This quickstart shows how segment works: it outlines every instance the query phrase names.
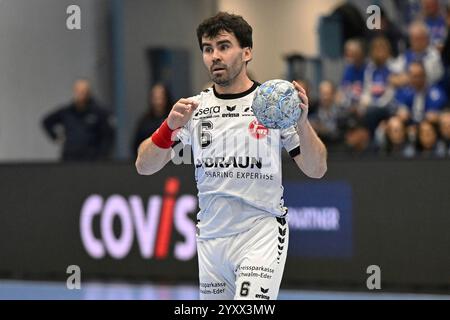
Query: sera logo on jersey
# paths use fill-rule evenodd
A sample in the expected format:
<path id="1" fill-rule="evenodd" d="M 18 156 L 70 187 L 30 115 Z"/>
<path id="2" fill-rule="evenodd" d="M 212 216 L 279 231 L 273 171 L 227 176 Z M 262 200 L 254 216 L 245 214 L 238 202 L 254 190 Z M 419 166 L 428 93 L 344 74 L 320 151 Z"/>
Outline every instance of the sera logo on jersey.
<path id="1" fill-rule="evenodd" d="M 262 139 L 266 137 L 268 135 L 269 131 L 266 127 L 258 122 L 258 120 L 254 119 L 256 120 L 251 121 L 248 127 L 248 130 L 250 134 L 250 136 L 256 139 Z"/>
<path id="2" fill-rule="evenodd" d="M 197 111 L 194 115 L 194 119 L 199 119 L 214 118 L 219 117 L 219 115 L 221 112 L 221 106 L 209 106 L 211 107 L 207 107 L 199 109 Z"/>

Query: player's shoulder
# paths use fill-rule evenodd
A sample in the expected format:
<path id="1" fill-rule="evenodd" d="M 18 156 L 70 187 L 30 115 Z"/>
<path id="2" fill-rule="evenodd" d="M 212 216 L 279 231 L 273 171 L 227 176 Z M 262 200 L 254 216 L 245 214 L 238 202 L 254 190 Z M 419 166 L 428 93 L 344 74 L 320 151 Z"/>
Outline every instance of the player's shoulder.
<path id="1" fill-rule="evenodd" d="M 189 97 L 189 99 L 191 99 L 199 103 L 201 103 L 207 101 L 213 97 L 214 97 L 214 93 L 212 87 L 210 87 L 204 89 L 196 95 Z"/>
<path id="2" fill-rule="evenodd" d="M 186 99 L 196 101 L 194 102 L 201 103 L 204 97 L 204 93 L 203 91 L 195 95 L 186 97 Z"/>
<path id="3" fill-rule="evenodd" d="M 209 87 L 207 88 L 206 88 L 200 92 L 198 96 L 203 97 L 201 98 L 206 97 L 204 98 L 208 97 L 212 97 L 214 96 L 214 92 L 213 87 Z"/>
<path id="4" fill-rule="evenodd" d="M 209 95 L 213 93 L 213 88 L 211 87 L 209 87 L 204 89 L 196 95 L 190 98 L 195 98 L 204 96 Z"/>
<path id="5" fill-rule="evenodd" d="M 204 89 L 204 91 L 203 89 L 201 93 L 207 93 L 205 94 L 212 92 L 213 91 L 213 87 L 212 86 L 207 88 Z"/>

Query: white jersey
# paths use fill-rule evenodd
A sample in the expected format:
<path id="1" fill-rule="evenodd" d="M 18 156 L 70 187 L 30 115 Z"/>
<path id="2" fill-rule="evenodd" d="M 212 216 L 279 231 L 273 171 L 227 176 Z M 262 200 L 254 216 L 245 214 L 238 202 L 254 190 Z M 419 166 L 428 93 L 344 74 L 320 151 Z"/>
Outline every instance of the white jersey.
<path id="1" fill-rule="evenodd" d="M 298 135 L 294 126 L 285 130 L 267 129 L 258 123 L 251 108 L 254 94 L 258 84 L 254 83 L 250 89 L 240 94 L 219 94 L 210 88 L 191 98 L 199 103 L 198 107 L 187 124 L 178 131 L 177 136 L 185 146 L 189 143 L 192 147 L 200 210 L 197 216 L 198 237 L 204 239 L 228 236 L 248 230 L 260 219 L 267 216 L 282 216 L 287 213 L 283 201 L 283 194 L 281 166 L 281 148 L 284 147 L 293 157 L 300 152 Z"/>

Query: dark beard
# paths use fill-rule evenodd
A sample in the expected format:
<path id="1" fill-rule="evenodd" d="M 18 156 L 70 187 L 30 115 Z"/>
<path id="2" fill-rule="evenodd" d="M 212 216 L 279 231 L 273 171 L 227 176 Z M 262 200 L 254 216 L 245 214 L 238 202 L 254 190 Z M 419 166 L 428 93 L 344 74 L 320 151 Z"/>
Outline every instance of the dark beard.
<path id="1" fill-rule="evenodd" d="M 239 75 L 242 70 L 243 66 L 243 63 L 241 66 L 233 76 L 230 73 L 230 77 L 227 78 L 215 77 L 212 73 L 210 78 L 213 82 L 218 85 L 224 87 L 230 86 L 235 78 Z M 227 71 L 230 70 L 229 68 Z"/>
<path id="2" fill-rule="evenodd" d="M 230 85 L 231 83 L 231 79 L 221 79 L 216 77 L 212 77 L 211 79 L 215 84 L 225 87 Z"/>

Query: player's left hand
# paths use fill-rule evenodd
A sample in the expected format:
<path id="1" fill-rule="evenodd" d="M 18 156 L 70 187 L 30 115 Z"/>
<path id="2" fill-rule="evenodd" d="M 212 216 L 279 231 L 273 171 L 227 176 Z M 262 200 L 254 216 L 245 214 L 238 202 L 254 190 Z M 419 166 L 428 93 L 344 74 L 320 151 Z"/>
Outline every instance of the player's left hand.
<path id="1" fill-rule="evenodd" d="M 295 88 L 298 92 L 299 97 L 301 101 L 302 102 L 298 105 L 302 110 L 301 116 L 300 117 L 298 121 L 298 126 L 301 127 L 307 122 L 308 110 L 309 110 L 308 97 L 307 97 L 305 89 L 300 86 L 296 81 L 292 82 Z"/>

